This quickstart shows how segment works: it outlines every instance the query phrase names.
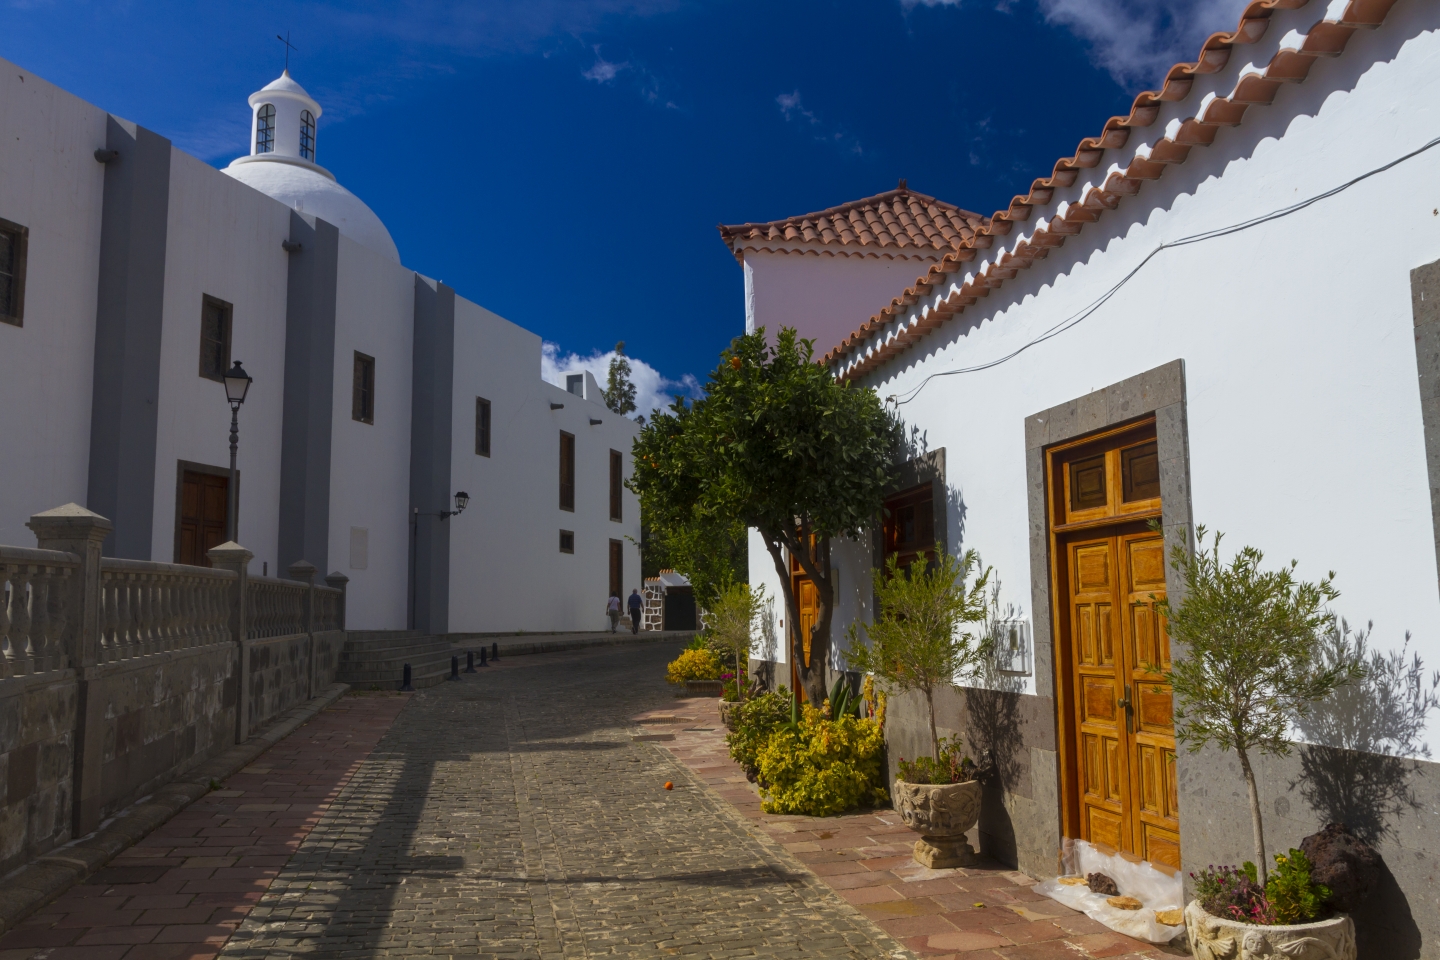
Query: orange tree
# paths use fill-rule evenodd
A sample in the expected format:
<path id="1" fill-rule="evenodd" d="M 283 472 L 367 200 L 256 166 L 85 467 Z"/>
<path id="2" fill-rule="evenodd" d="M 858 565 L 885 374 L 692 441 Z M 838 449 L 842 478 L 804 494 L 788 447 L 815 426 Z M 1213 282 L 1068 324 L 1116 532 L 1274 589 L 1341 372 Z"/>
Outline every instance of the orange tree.
<path id="1" fill-rule="evenodd" d="M 709 378 L 702 397 L 688 403 L 678 399 L 667 411 L 655 413 L 635 441 L 632 488 L 640 495 L 647 522 L 656 530 L 704 529 L 738 521 L 758 531 L 775 565 L 789 623 L 790 654 L 808 700 L 818 705 L 825 699 L 835 593 L 829 546 L 833 537 L 853 538 L 872 525 L 881 512 L 884 491 L 894 476 L 902 439 L 900 427 L 872 391 L 837 381 L 826 368 L 813 361 L 813 342 L 799 338 L 792 328 L 782 328 L 772 347 L 762 329 L 735 339 Z M 798 627 L 800 619 L 787 559 L 793 556 L 815 587 L 818 605 L 807 664 Z"/>

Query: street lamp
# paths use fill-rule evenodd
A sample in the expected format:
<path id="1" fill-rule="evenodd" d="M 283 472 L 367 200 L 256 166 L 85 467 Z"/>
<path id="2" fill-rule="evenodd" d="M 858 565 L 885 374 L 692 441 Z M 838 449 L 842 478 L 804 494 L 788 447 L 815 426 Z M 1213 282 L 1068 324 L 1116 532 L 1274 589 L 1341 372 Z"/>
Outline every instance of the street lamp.
<path id="1" fill-rule="evenodd" d="M 252 380 L 242 367 L 241 362 L 237 360 L 223 378 L 228 402 L 232 411 L 232 419 L 230 433 L 230 468 L 227 495 L 226 539 L 232 542 L 236 540 L 237 493 L 238 409 L 245 399 Z"/>
<path id="2" fill-rule="evenodd" d="M 447 519 L 451 516 L 457 515 L 464 511 L 469 502 L 469 495 L 464 491 L 460 491 L 454 494 L 455 509 L 452 511 L 442 511 L 437 515 L 443 520 Z"/>

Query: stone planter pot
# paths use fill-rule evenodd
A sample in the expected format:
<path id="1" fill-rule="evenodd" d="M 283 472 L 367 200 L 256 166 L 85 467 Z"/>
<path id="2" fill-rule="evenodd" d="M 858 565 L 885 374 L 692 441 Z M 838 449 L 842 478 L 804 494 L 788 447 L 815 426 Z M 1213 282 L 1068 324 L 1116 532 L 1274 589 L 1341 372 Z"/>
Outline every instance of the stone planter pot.
<path id="1" fill-rule="evenodd" d="M 1213 916 L 1192 900 L 1184 911 L 1189 946 L 1196 960 L 1259 960 L 1263 958 L 1291 958 L 1295 960 L 1356 960 L 1357 954 L 1353 922 L 1348 915 L 1340 914 L 1328 919 L 1307 924 L 1266 926 L 1249 924 Z"/>
<path id="2" fill-rule="evenodd" d="M 734 730 L 733 720 L 736 710 L 741 705 L 736 701 L 727 701 L 722 699 L 719 703 L 719 715 L 722 722 L 728 730 Z"/>
<path id="3" fill-rule="evenodd" d="M 896 779 L 892 795 L 894 808 L 906 825 L 923 835 L 914 845 L 914 860 L 924 866 L 936 869 L 967 866 L 976 862 L 976 853 L 964 836 L 978 821 L 982 795 L 981 784 L 975 780 L 953 784 L 913 784 Z"/>
<path id="4" fill-rule="evenodd" d="M 685 687 L 687 696 L 698 697 L 713 697 L 718 699 L 723 694 L 723 682 L 719 680 L 686 680 Z"/>

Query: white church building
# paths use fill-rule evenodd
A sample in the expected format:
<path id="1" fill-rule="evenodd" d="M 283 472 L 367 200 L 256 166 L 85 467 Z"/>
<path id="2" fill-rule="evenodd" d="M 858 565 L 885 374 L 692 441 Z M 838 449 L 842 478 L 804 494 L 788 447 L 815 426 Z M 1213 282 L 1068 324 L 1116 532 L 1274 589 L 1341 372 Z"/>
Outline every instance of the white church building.
<path id="1" fill-rule="evenodd" d="M 575 374 L 565 390 L 541 380 L 542 339 L 402 264 L 400 252 L 381 220 L 318 161 L 319 104 L 287 73 L 250 97 L 251 152 L 221 171 L 175 148 L 166 138 L 82 101 L 16 65 L 0 61 L 0 429 L 0 544 L 32 544 L 25 522 L 32 515 L 72 500 L 113 521 L 106 556 L 206 565 L 205 550 L 225 539 L 230 414 L 220 377 L 237 360 L 254 379 L 239 415 L 238 542 L 254 553 L 253 573 L 280 575 L 299 559 L 349 577 L 348 627 L 426 633 L 599 629 L 607 595 L 640 586 L 638 499 L 624 487 L 636 423 L 607 409 L 593 376 Z M 451 517 L 461 492 L 469 505 Z"/>
<path id="2" fill-rule="evenodd" d="M 902 420 L 914 447 L 872 541 L 839 544 L 834 648 L 845 648 L 847 627 L 872 616 L 871 566 L 889 556 L 976 549 L 998 577 L 1008 645 L 988 679 L 939 696 L 941 725 L 992 766 L 980 827 L 981 849 L 1038 877 L 1054 875 L 1067 841 L 1085 840 L 1185 872 L 1251 858 L 1247 792 L 1234 754 L 1178 748 L 1165 669 L 1175 656 L 1149 598 L 1180 594 L 1166 548 L 1192 540 L 1197 523 L 1225 532 L 1225 556 L 1247 543 L 1265 551 L 1267 568 L 1299 559 L 1298 577 L 1315 581 L 1336 570 L 1334 611 L 1398 664 L 1329 699 L 1293 730 L 1301 745 L 1289 756 L 1263 758 L 1257 766 L 1268 847 L 1281 853 L 1328 822 L 1344 822 L 1377 847 L 1387 871 L 1360 920 L 1361 957 L 1439 957 L 1440 710 L 1435 707 L 1440 630 L 1440 4 L 1407 0 L 1275 0 L 1249 3 L 1237 28 L 1209 37 L 1195 62 L 1178 64 L 1123 117 L 1096 117 L 1095 132 L 995 214 L 984 218 L 906 187 L 816 213 L 720 228 L 728 250 L 743 263 L 747 328 L 795 326 L 837 377 L 877 393 Z M 891 759 L 929 750 L 922 701 L 897 697 L 886 721 Z M 750 571 L 775 597 L 781 588 L 765 548 L 752 533 Z M 924 128 L 900 133 L 904 153 L 929 149 Z M 778 642 L 766 656 L 783 664 L 790 645 Z"/>

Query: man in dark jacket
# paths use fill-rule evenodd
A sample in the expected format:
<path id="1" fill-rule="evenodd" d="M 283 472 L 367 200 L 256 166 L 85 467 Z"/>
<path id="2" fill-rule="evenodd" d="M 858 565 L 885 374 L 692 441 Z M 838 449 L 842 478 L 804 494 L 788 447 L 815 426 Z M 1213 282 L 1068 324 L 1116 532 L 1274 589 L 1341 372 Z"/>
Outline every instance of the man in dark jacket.
<path id="1" fill-rule="evenodd" d="M 644 602 L 637 587 L 628 598 L 628 610 L 632 623 L 632 634 L 637 634 L 639 629 Z"/>

